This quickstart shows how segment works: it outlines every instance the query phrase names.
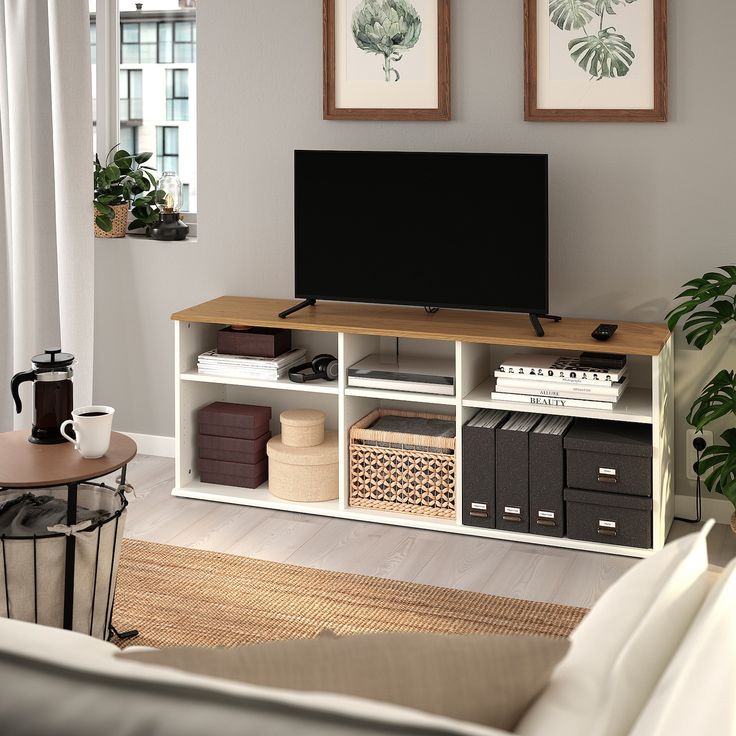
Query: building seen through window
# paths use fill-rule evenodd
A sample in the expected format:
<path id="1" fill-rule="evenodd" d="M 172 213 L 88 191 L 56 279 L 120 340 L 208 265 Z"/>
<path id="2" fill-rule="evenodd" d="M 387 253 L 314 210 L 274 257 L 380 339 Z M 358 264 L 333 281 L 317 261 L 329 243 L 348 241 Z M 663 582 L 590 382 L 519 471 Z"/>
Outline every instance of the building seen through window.
<path id="1" fill-rule="evenodd" d="M 165 171 L 175 171 L 183 183 L 184 211 L 197 212 L 196 156 L 196 0 L 146 0 L 137 3 L 132 0 L 119 0 L 120 19 L 119 94 L 120 145 L 132 153 L 151 151 L 154 155 L 149 164 L 156 166 L 158 177 Z M 93 66 L 98 59 L 98 52 L 95 6 L 106 0 L 94 0 L 90 3 L 91 19 L 90 36 Z"/>

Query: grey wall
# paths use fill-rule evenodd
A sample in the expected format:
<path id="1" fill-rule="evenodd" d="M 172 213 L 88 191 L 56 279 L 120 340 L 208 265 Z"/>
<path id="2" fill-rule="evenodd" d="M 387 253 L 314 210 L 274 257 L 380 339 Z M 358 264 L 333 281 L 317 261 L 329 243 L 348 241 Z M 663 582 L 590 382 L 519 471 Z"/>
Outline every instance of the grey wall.
<path id="1" fill-rule="evenodd" d="M 736 23 L 734 0 L 670 0 L 670 122 L 666 124 L 567 124 L 523 122 L 522 0 L 453 0 L 452 61 L 453 121 L 444 123 L 325 122 L 321 118 L 321 0 L 278 0 L 272 2 L 209 0 L 198 9 L 199 151 L 199 239 L 197 244 L 165 244 L 136 240 L 97 242 L 95 399 L 118 407 L 117 426 L 128 431 L 159 435 L 173 435 L 173 328 L 168 317 L 173 311 L 224 294 L 284 297 L 292 295 L 292 150 L 301 147 L 545 152 L 550 154 L 551 196 L 551 309 L 559 314 L 609 320 L 660 320 L 680 283 L 710 267 L 736 260 L 733 231 L 736 184 L 733 126 L 736 115 L 731 39 Z M 698 388 L 716 365 L 734 364 L 733 344 L 724 338 L 704 356 L 681 345 L 677 354 L 678 451 L 684 446 L 684 415 Z M 678 453 L 678 489 L 685 489 L 683 452 Z"/>

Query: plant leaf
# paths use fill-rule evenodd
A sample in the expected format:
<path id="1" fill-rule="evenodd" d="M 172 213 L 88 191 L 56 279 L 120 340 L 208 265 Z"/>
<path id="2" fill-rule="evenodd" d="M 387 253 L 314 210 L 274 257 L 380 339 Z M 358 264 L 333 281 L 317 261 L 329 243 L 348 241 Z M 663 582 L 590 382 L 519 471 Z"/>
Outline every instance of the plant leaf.
<path id="1" fill-rule="evenodd" d="M 585 71 L 598 80 L 605 78 L 619 78 L 628 74 L 634 60 L 635 54 L 623 35 L 616 33 L 614 28 L 610 27 L 598 31 L 598 34 L 572 40 L 568 45 L 572 59 Z"/>
<path id="2" fill-rule="evenodd" d="M 95 219 L 96 225 L 102 230 L 106 232 L 112 231 L 112 220 L 108 218 L 101 215 L 97 215 Z"/>
<path id="3" fill-rule="evenodd" d="M 596 0 L 595 7 L 595 11 L 596 15 L 601 16 L 604 12 L 613 15 L 615 15 L 614 7 L 623 3 L 630 4 L 637 0 Z"/>
<path id="4" fill-rule="evenodd" d="M 135 219 L 128 225 L 128 230 L 130 231 L 142 228 L 147 224 L 140 219 Z"/>
<path id="5" fill-rule="evenodd" d="M 687 422 L 699 431 L 717 419 L 732 413 L 736 415 L 736 371 L 730 371 L 723 369 L 702 390 L 700 396 L 695 400 L 687 417 Z"/>
<path id="6" fill-rule="evenodd" d="M 106 204 L 102 203 L 98 201 L 95 201 L 94 204 L 96 210 L 102 215 L 109 218 L 114 218 L 115 212 L 111 207 Z"/>
<path id="7" fill-rule="evenodd" d="M 721 266 L 717 271 L 707 272 L 703 276 L 689 281 L 683 285 L 683 291 L 675 298 L 685 300 L 671 310 L 667 315 L 668 328 L 672 331 L 681 319 L 690 313 L 716 299 L 725 295 L 736 286 L 736 266 Z"/>
<path id="8" fill-rule="evenodd" d="M 135 159 L 138 164 L 142 164 L 149 160 L 152 156 L 152 152 L 143 152 L 136 155 Z"/>
<path id="9" fill-rule="evenodd" d="M 549 13 L 551 22 L 559 28 L 563 30 L 570 30 L 583 28 L 588 22 L 592 20 L 594 12 L 594 0 L 550 0 L 549 5 Z"/>

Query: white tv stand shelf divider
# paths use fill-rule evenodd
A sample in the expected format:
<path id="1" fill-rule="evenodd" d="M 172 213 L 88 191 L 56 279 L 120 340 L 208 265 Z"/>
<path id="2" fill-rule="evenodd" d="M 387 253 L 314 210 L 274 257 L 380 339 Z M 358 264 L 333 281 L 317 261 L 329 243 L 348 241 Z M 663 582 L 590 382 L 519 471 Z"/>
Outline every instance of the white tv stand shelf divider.
<path id="1" fill-rule="evenodd" d="M 673 518 L 672 458 L 673 448 L 673 340 L 664 324 L 621 323 L 615 337 L 608 343 L 598 343 L 589 337 L 597 321 L 572 319 L 545 325 L 546 337 L 536 338 L 526 316 L 457 310 L 428 314 L 417 308 L 322 302 L 281 321 L 277 314 L 292 305 L 294 301 L 238 297 L 222 297 L 171 315 L 175 321 L 176 439 L 176 496 L 359 520 L 643 558 L 663 546 Z M 634 548 L 462 525 L 462 425 L 480 408 L 499 408 L 651 424 L 653 444 L 653 550 Z M 273 409 L 271 432 L 279 433 L 279 413 L 287 408 L 319 408 L 327 414 L 327 428 L 339 431 L 340 461 L 339 499 L 320 503 L 291 503 L 269 494 L 267 483 L 254 490 L 201 483 L 197 471 L 197 411 L 204 405 L 219 400 L 270 405 Z M 441 519 L 351 507 L 348 501 L 348 430 L 353 423 L 378 405 L 455 414 L 457 425 L 456 519 Z M 632 384 L 613 411 L 556 408 L 496 402 L 490 399 L 491 375 L 506 355 L 519 350 L 616 352 L 628 354 Z M 199 375 L 196 368 L 198 354 L 215 346 L 217 329 L 230 324 L 293 329 L 293 345 L 306 347 L 309 355 L 326 352 L 338 356 L 341 371 L 337 382 L 319 381 L 299 384 L 283 379 L 275 382 Z M 452 397 L 347 387 L 347 367 L 369 354 L 394 347 L 398 343 L 403 354 L 454 356 L 456 367 L 456 395 Z"/>

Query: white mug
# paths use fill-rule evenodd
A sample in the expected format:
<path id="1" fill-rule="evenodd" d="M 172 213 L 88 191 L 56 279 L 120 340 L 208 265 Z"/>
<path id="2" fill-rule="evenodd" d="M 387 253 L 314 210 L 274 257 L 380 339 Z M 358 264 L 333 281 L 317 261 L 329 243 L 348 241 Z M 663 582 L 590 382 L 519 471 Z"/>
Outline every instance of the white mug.
<path id="1" fill-rule="evenodd" d="M 60 432 L 64 438 L 73 443 L 82 456 L 87 459 L 94 459 L 102 457 L 108 451 L 110 443 L 114 411 L 112 407 L 100 405 L 92 405 L 73 409 L 72 414 L 73 419 L 64 421 L 60 428 Z M 71 425 L 77 438 L 75 439 L 65 433 L 66 425 Z"/>

